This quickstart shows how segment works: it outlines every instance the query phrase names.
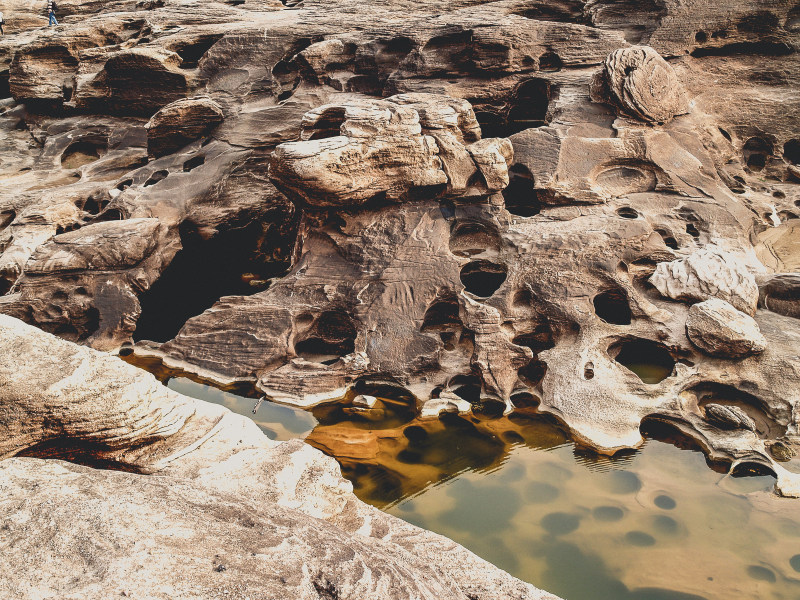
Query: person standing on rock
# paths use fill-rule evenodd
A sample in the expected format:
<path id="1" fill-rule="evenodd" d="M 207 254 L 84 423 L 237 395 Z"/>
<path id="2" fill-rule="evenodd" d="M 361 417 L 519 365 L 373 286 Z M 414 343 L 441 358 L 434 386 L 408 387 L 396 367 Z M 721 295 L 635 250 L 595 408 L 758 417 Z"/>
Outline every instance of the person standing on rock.
<path id="1" fill-rule="evenodd" d="M 55 13 L 57 9 L 57 6 L 54 0 L 48 0 L 47 7 L 48 14 L 49 20 L 49 26 L 57 26 L 58 22 L 56 18 Z"/>

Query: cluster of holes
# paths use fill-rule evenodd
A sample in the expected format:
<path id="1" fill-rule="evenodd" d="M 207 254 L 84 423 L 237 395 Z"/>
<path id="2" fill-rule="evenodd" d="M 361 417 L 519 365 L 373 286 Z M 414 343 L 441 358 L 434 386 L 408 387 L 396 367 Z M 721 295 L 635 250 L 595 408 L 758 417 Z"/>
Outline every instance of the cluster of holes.
<path id="1" fill-rule="evenodd" d="M 485 260 L 478 260 L 467 263 L 461 270 L 460 275 L 460 280 L 465 287 L 466 291 L 478 297 L 487 298 L 493 295 L 500 287 L 504 283 L 507 276 L 507 268 L 504 264 L 495 263 Z"/>
<path id="2" fill-rule="evenodd" d="M 541 212 L 541 204 L 533 176 L 528 168 L 520 164 L 514 164 L 509 169 L 509 184 L 502 193 L 504 198 L 506 210 L 513 215 L 524 217 L 531 217 Z"/>

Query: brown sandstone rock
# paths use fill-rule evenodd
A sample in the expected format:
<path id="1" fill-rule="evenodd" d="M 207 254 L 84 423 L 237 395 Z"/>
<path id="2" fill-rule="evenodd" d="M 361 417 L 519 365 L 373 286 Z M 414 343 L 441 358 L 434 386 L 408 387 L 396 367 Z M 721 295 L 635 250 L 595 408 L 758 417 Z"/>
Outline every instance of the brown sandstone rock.
<path id="1" fill-rule="evenodd" d="M 685 90 L 677 75 L 670 65 L 652 48 L 645 46 L 635 46 L 614 51 L 605 59 L 603 71 L 596 75 L 592 82 L 592 92 L 595 99 L 600 101 L 607 100 L 613 103 L 624 113 L 641 120 L 651 123 L 664 124 L 676 116 L 688 112 L 688 104 Z"/>
<path id="2" fill-rule="evenodd" d="M 222 108 L 214 101 L 206 97 L 197 97 L 179 100 L 168 105 L 160 110 L 151 118 L 146 127 L 148 131 L 148 151 L 151 156 L 157 158 L 174 152 L 182 148 L 190 142 L 202 137 L 224 120 Z"/>

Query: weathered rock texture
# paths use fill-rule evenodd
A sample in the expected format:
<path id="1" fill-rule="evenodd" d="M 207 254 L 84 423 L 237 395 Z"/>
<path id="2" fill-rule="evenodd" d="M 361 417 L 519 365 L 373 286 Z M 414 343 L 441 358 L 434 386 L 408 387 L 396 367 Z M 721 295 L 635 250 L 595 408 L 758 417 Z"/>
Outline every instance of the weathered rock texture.
<path id="1" fill-rule="evenodd" d="M 77 342 L 108 350 L 136 341 L 136 349 L 218 381 L 251 380 L 273 400 L 308 406 L 387 386 L 414 411 L 460 410 L 494 403 L 511 412 L 521 397 L 538 397 L 540 410 L 559 418 L 578 441 L 605 454 L 640 445 L 642 419 L 664 419 L 696 438 L 714 459 L 760 462 L 777 472 L 783 493 L 799 493 L 765 447 L 774 443 L 797 445 L 800 383 L 795 274 L 791 233 L 800 200 L 800 102 L 796 82 L 800 64 L 800 15 L 792 1 L 720 4 L 706 0 L 647 2 L 439 1 L 308 0 L 290 10 L 279 2 L 205 3 L 202 11 L 182 0 L 66 3 L 64 26 L 43 30 L 31 3 L 0 43 L 3 142 L 0 192 L 0 311 Z M 686 335 L 690 303 L 721 299 L 754 318 L 764 338 L 764 350 L 741 359 L 705 353 Z M 184 110 L 168 118 L 169 154 L 147 151 L 169 104 L 200 96 L 219 106 L 206 131 Z M 706 418 L 708 404 L 739 406 L 756 424 L 756 429 L 723 430 Z M 626 368 L 640 359 L 664 370 L 661 380 Z M 83 251 L 97 246 L 97 264 Z"/>
<path id="2" fill-rule="evenodd" d="M 738 310 L 723 300 L 713 298 L 694 305 L 690 308 L 687 320 L 687 337 L 700 349 L 710 354 L 726 357 L 737 358 L 763 351 L 766 346 L 766 340 L 761 333 L 755 320 Z"/>
<path id="3" fill-rule="evenodd" d="M 450 541 L 385 514 L 358 501 L 334 460 L 300 441 L 277 443 L 266 438 L 252 421 L 216 405 L 182 396 L 161 385 L 152 375 L 101 352 L 61 340 L 10 317 L 0 315 L 0 459 L 0 545 L 1 595 L 14 598 L 73 597 L 103 599 L 118 596 L 161 598 L 231 597 L 364 599 L 374 597 L 436 599 L 502 598 L 557 599 L 509 576 Z M 42 458 L 66 458 L 76 462 L 158 475 L 102 471 Z"/>

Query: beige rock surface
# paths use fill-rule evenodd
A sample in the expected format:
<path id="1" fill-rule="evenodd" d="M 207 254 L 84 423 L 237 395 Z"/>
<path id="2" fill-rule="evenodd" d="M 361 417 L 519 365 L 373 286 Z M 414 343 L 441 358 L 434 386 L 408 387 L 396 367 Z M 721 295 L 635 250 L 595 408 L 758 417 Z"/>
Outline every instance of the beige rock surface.
<path id="1" fill-rule="evenodd" d="M 67 598 L 106 598 L 119 595 L 148 598 L 190 598 L 226 595 L 235 597 L 316 598 L 325 593 L 342 598 L 509 598 L 558 599 L 509 576 L 450 541 L 382 513 L 356 499 L 334 460 L 300 441 L 270 442 L 252 421 L 221 406 L 186 397 L 161 385 L 153 376 L 110 355 L 60 339 L 7 316 L 0 316 L 0 429 L 3 433 L 0 451 L 0 526 L 5 533 L 0 540 L 0 596 L 33 599 L 46 595 Z M 132 471 L 128 473 L 93 469 L 44 457 Z"/>
<path id="2" fill-rule="evenodd" d="M 714 355 L 733 358 L 738 358 L 763 351 L 767 342 L 761 333 L 755 320 L 723 300 L 713 298 L 690 306 L 686 323 L 687 335 L 692 343 L 705 352 Z"/>

